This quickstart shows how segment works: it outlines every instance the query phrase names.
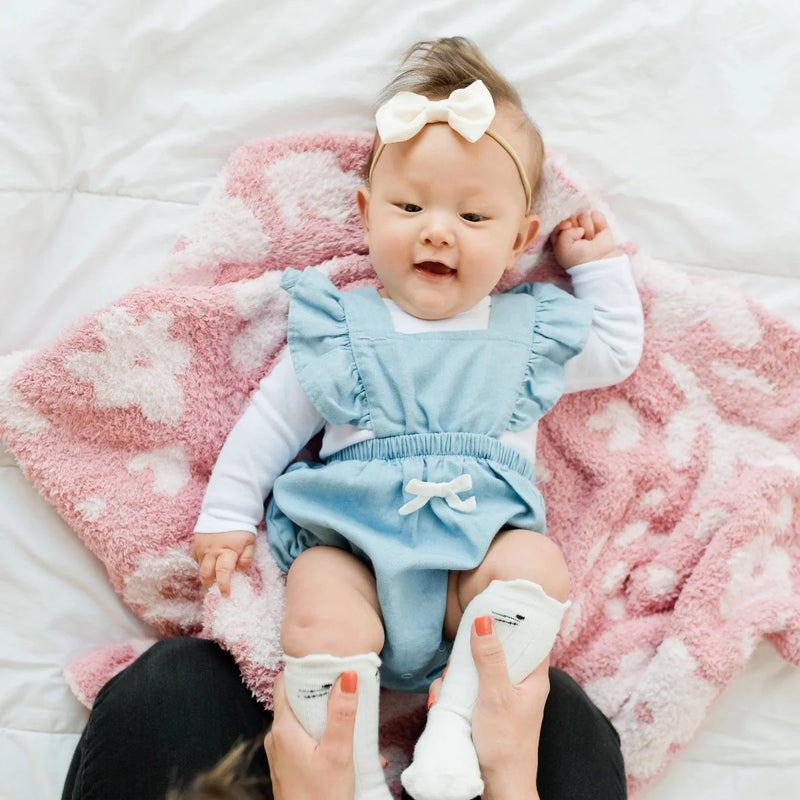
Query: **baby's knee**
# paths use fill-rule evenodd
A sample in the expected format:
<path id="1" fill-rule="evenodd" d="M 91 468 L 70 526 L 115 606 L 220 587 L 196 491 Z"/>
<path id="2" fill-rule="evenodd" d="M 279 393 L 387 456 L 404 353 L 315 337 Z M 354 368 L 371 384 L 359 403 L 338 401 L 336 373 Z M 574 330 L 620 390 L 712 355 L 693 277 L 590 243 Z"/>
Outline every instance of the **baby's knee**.
<path id="1" fill-rule="evenodd" d="M 345 654 L 339 651 L 340 647 L 348 639 L 349 631 L 343 630 L 343 626 L 337 621 L 330 621 L 298 609 L 294 609 L 288 607 L 281 628 L 281 645 L 284 652 L 289 656 L 300 657 L 316 653 L 323 653 L 340 656 Z"/>
<path id="2" fill-rule="evenodd" d="M 561 602 L 567 602 L 571 588 L 569 570 L 563 554 L 559 546 L 550 539 L 542 535 L 532 537 L 531 545 L 534 551 L 530 554 L 530 563 L 536 562 L 537 566 L 534 570 L 539 582 L 548 594 Z"/>
<path id="3" fill-rule="evenodd" d="M 525 579 L 540 584 L 547 594 L 561 602 L 565 602 L 569 598 L 570 586 L 569 570 L 559 546 L 545 536 L 535 532 L 524 530 L 510 530 L 502 533 L 498 536 L 486 556 L 485 563 L 492 578 L 502 580 Z"/>
<path id="4" fill-rule="evenodd" d="M 328 610 L 320 609 L 288 609 L 281 628 L 281 643 L 284 651 L 287 655 L 298 657 L 314 654 L 326 654 L 339 657 L 353 656 L 366 652 L 380 652 L 383 646 L 384 634 L 380 620 L 372 613 L 361 613 L 343 610 L 339 613 L 332 613 Z"/>

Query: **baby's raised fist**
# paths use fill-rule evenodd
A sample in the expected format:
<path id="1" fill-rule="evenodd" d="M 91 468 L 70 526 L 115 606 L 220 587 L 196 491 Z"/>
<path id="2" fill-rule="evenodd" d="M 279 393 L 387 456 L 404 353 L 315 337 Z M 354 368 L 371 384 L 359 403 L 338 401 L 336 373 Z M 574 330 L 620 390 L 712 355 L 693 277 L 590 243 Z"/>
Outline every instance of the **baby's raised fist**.
<path id="1" fill-rule="evenodd" d="M 550 238 L 557 261 L 562 268 L 567 269 L 588 262 L 616 256 L 620 253 L 605 217 L 600 211 L 594 210 L 575 215 L 560 222 L 553 231 Z"/>

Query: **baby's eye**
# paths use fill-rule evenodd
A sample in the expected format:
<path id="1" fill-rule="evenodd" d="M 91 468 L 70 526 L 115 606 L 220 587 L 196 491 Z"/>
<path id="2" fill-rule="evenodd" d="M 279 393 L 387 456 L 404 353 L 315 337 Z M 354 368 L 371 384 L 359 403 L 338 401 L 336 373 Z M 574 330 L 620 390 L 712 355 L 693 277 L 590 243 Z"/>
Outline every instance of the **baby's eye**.
<path id="1" fill-rule="evenodd" d="M 487 218 L 477 213 L 468 212 L 460 215 L 465 220 L 471 222 L 479 222 L 483 221 Z"/>
<path id="2" fill-rule="evenodd" d="M 420 206 L 410 203 L 399 203 L 398 207 L 402 210 L 409 213 L 416 213 L 422 210 Z"/>

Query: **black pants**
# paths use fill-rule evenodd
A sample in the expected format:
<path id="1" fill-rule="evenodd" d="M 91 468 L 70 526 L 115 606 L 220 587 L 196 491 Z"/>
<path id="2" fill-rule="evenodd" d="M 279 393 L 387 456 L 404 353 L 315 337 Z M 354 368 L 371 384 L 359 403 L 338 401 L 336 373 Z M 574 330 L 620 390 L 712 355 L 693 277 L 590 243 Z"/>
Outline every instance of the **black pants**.
<path id="1" fill-rule="evenodd" d="M 233 658 L 211 641 L 175 637 L 157 643 L 128 668 L 108 682 L 99 693 L 71 763 L 61 800 L 162 800 L 169 787 L 188 783 L 194 774 L 212 767 L 240 739 L 261 741 L 271 721 L 271 714 L 263 709 L 243 683 Z M 546 704 L 539 753 L 538 788 L 542 800 L 615 800 L 626 797 L 623 763 L 617 732 L 574 681 L 564 672 L 550 669 L 551 690 Z M 257 747 L 250 770 L 253 774 L 266 775 L 269 767 L 262 747 Z M 273 798 L 266 787 L 264 797 Z"/>

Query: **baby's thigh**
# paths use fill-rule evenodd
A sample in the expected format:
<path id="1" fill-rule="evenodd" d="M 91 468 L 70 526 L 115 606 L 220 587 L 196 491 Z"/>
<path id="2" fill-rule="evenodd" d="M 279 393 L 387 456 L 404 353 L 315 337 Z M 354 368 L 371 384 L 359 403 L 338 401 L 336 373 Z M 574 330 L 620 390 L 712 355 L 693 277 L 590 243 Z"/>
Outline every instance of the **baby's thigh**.
<path id="1" fill-rule="evenodd" d="M 366 565 L 352 554 L 335 547 L 318 546 L 306 550 L 292 563 L 287 577 L 286 592 L 286 612 L 281 633 L 282 646 L 287 654 L 297 656 L 323 652 L 339 656 L 352 655 L 373 650 L 378 653 L 383 645 L 383 631 L 374 576 Z"/>

